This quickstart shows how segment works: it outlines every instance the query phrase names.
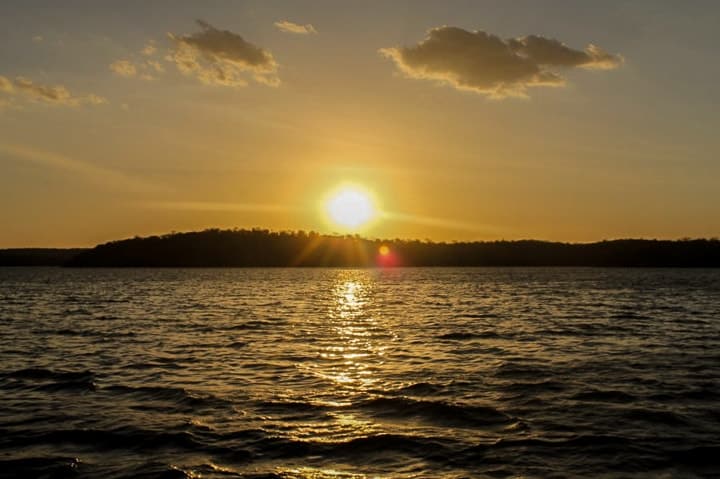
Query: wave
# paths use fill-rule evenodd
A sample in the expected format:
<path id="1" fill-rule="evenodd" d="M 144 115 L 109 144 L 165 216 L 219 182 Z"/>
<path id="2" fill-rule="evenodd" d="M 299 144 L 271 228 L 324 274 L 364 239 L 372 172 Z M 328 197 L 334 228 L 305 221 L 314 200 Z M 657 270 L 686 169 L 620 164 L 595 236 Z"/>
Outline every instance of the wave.
<path id="1" fill-rule="evenodd" d="M 46 331 L 46 333 L 51 334 L 55 334 L 65 336 L 88 336 L 87 331 L 82 331 L 66 328 L 64 329 L 50 330 Z"/>
<path id="2" fill-rule="evenodd" d="M 80 462 L 77 458 L 60 456 L 43 456 L 39 457 L 27 457 L 15 459 L 0 459 L 0 477 L 22 477 L 53 478 L 72 477 L 76 475 Z M 10 475 L 5 476 L 9 471 Z"/>
<path id="3" fill-rule="evenodd" d="M 666 402 L 671 402 L 691 400 L 696 401 L 716 401 L 720 400 L 720 389 L 713 385 L 698 385 L 697 388 L 684 391 L 670 392 L 666 392 L 650 395 L 648 398 L 655 401 Z"/>
<path id="4" fill-rule="evenodd" d="M 256 319 L 252 320 L 249 320 L 242 323 L 227 326 L 220 328 L 214 326 L 201 329 L 204 331 L 216 331 L 220 329 L 225 331 L 242 330 L 252 330 L 265 329 L 270 328 L 277 327 L 279 320 L 269 320 Z"/>
<path id="5" fill-rule="evenodd" d="M 686 426 L 688 422 L 685 417 L 679 414 L 669 411 L 657 409 L 641 408 L 627 410 L 622 412 L 623 416 L 628 419 L 641 421 L 655 425 L 662 424 L 669 426 Z"/>
<path id="6" fill-rule="evenodd" d="M 629 319 L 646 320 L 650 320 L 654 319 L 650 316 L 631 311 L 621 312 L 610 314 L 608 318 L 615 319 Z"/>
<path id="7" fill-rule="evenodd" d="M 39 330 L 36 332 L 43 334 L 52 334 L 60 336 L 94 337 L 109 338 L 132 337 L 136 337 L 137 333 L 130 331 L 111 331 L 89 330 L 82 330 L 67 328 L 61 328 L 59 329 L 49 329 Z"/>
<path id="8" fill-rule="evenodd" d="M 95 376 L 93 372 L 88 370 L 82 371 L 61 371 L 63 370 L 54 371 L 49 369 L 39 368 L 27 368 L 4 373 L 0 373 L 0 376 L 27 379 L 41 379 L 64 380 L 75 380 L 91 376 Z"/>
<path id="9" fill-rule="evenodd" d="M 306 419 L 316 421 L 327 417 L 330 412 L 338 407 L 315 403 L 300 401 L 255 401 L 254 408 L 260 415 L 280 416 L 285 420 L 295 420 Z"/>
<path id="10" fill-rule="evenodd" d="M 538 366 L 513 362 L 504 362 L 499 366 L 495 372 L 495 376 L 498 377 L 512 379 L 535 379 L 545 377 L 552 377 L 556 374 L 550 371 L 549 371 L 542 366 Z"/>
<path id="11" fill-rule="evenodd" d="M 154 461 L 139 464 L 122 475 L 122 479 L 195 479 L 208 477 L 209 478 L 227 478 L 234 477 L 260 479 L 287 479 L 287 476 L 279 475 L 273 473 L 265 474 L 242 474 L 230 468 L 219 466 L 210 462 L 190 466 L 170 464 Z"/>
<path id="12" fill-rule="evenodd" d="M 500 314 L 492 312 L 487 312 L 483 313 L 459 313 L 454 315 L 453 318 L 458 319 L 491 319 L 500 318 L 501 316 Z"/>
<path id="13" fill-rule="evenodd" d="M 111 385 L 102 388 L 102 391 L 115 395 L 128 396 L 144 401 L 164 401 L 172 403 L 177 406 L 186 406 L 194 408 L 199 407 L 210 407 L 219 408 L 232 407 L 233 403 L 218 396 L 206 393 L 202 393 L 192 392 L 184 388 L 178 387 L 142 386 Z M 143 405 L 149 409 L 156 409 L 153 405 L 143 403 Z"/>
<path id="14" fill-rule="evenodd" d="M 245 461 L 254 456 L 252 452 L 229 441 L 224 436 L 207 433 L 197 433 L 181 430 L 166 431 L 126 426 L 109 429 L 77 428 L 39 431 L 0 430 L 4 444 L 12 444 L 12 448 L 28 448 L 42 446 L 67 445 L 89 446 L 94 450 L 115 451 L 119 449 L 129 451 L 156 451 L 168 449 L 191 452 L 199 452 L 221 456 L 236 461 Z M 258 431 L 250 431 L 239 431 L 233 434 L 233 438 L 258 439 Z"/>
<path id="15" fill-rule="evenodd" d="M 14 447 L 23 447 L 39 445 L 66 444 L 90 445 L 95 448 L 110 449 L 118 448 L 131 450 L 141 448 L 145 449 L 150 448 L 154 449 L 173 446 L 185 449 L 202 449 L 202 444 L 194 439 L 192 434 L 185 432 L 170 432 L 146 430 L 129 427 L 123 427 L 115 429 L 106 430 L 98 429 L 62 429 L 36 432 L 32 431 L 2 431 L 6 439 L 12 442 Z"/>
<path id="16" fill-rule="evenodd" d="M 418 400 L 405 397 L 378 397 L 363 402 L 358 405 L 361 409 L 368 410 L 377 417 L 403 419 L 413 419 L 428 423 L 444 426 L 470 428 L 503 425 L 509 424 L 512 420 L 510 416 L 494 408 L 487 406 L 471 405 L 442 401 Z"/>
<path id="17" fill-rule="evenodd" d="M 419 396 L 425 396 L 436 395 L 447 389 L 445 385 L 427 382 L 418 382 L 400 388 L 392 392 L 399 394 L 405 394 Z"/>
<path id="18" fill-rule="evenodd" d="M 328 405 L 297 401 L 261 401 L 256 403 L 255 409 L 261 414 L 282 416 L 285 420 L 307 417 L 317 420 L 339 410 L 359 410 L 381 419 L 412 420 L 434 425 L 461 428 L 476 428 L 494 426 L 504 426 L 514 422 L 512 417 L 494 408 L 486 406 L 455 403 L 439 400 L 415 399 L 404 396 L 397 397 L 380 396 L 344 405 Z M 432 386 L 426 383 L 414 387 L 432 391 L 436 391 L 436 386 Z"/>
<path id="19" fill-rule="evenodd" d="M 593 477 L 601 468 L 607 471 L 624 471 L 619 476 L 626 477 L 629 470 L 644 473 L 672 469 L 672 477 L 686 477 L 678 466 L 697 472 L 702 470 L 715 471 L 720 464 L 720 444 L 687 447 L 683 438 L 647 438 L 643 439 L 613 435 L 581 435 L 564 439 L 527 438 L 523 439 L 501 439 L 494 442 L 470 447 L 456 454 L 452 461 L 456 465 L 469 467 L 481 463 L 493 463 L 504 464 L 511 463 L 519 454 L 531 461 L 529 455 L 545 459 L 551 457 L 562 463 L 574 458 L 582 458 L 587 473 L 581 475 Z M 687 477 L 716 477 L 713 475 L 701 475 L 691 474 Z M 660 478 L 666 475 L 657 474 Z"/>
<path id="20" fill-rule="evenodd" d="M 518 393 L 526 395 L 529 394 L 535 395 L 547 392 L 559 392 L 564 391 L 568 387 L 566 384 L 559 381 L 547 379 L 549 380 L 534 381 L 526 382 L 518 381 L 499 386 L 504 392 Z"/>
<path id="21" fill-rule="evenodd" d="M 720 467 L 720 445 L 712 445 L 710 446 L 701 446 L 682 449 L 675 451 L 670 454 L 671 460 L 684 464 L 694 466 L 700 465 L 705 466 L 713 466 Z"/>
<path id="22" fill-rule="evenodd" d="M 579 451 L 591 449 L 594 453 L 620 451 L 624 450 L 633 444 L 632 440 L 628 438 L 620 436 L 604 435 L 582 435 L 563 439 L 551 439 L 533 438 L 511 439 L 500 439 L 492 443 L 476 445 L 466 449 L 463 454 L 477 455 L 475 454 L 485 454 L 492 451 L 506 449 L 529 451 L 534 451 L 539 454 L 546 453 L 548 449 L 553 450 L 575 450 Z"/>
<path id="23" fill-rule="evenodd" d="M 476 333 L 470 332 L 453 332 L 440 335 L 438 338 L 444 340 L 448 340 L 459 341 L 477 339 L 498 339 L 502 337 L 498 334 L 491 331 Z"/>
<path id="24" fill-rule="evenodd" d="M 620 391 L 612 390 L 592 390 L 578 393 L 572 396 L 570 399 L 579 401 L 598 402 L 623 403 L 629 403 L 639 399 L 637 396 Z"/>
<path id="25" fill-rule="evenodd" d="M 154 361 L 146 361 L 126 364 L 124 367 L 130 369 L 140 369 L 138 370 L 152 369 L 169 370 L 182 369 L 183 367 L 182 365 L 175 362 L 158 360 Z"/>
<path id="26" fill-rule="evenodd" d="M 407 453 L 421 457 L 428 457 L 430 453 L 438 455 L 448 450 L 447 446 L 431 438 L 420 436 L 415 436 L 396 434 L 377 434 L 368 436 L 355 438 L 344 442 L 336 443 L 332 443 L 328 447 L 327 453 L 334 455 L 363 455 L 381 453 L 385 453 L 389 451 L 396 452 Z"/>
<path id="27" fill-rule="evenodd" d="M 366 463 L 368 459 L 375 460 L 382 456 L 389 454 L 403 454 L 430 459 L 434 456 L 449 456 L 455 445 L 447 440 L 440 441 L 432 437 L 385 433 L 379 433 L 366 436 L 357 437 L 343 441 L 305 441 L 274 437 L 269 437 L 253 445 L 259 448 L 265 456 L 275 459 L 284 459 L 298 457 L 323 457 L 336 459 L 340 458 L 359 461 Z"/>
<path id="28" fill-rule="evenodd" d="M 4 387 L 15 389 L 26 389 L 50 391 L 69 390 L 79 390 L 92 391 L 96 390 L 95 375 L 92 371 L 87 370 L 83 371 L 71 371 L 53 370 L 42 368 L 27 368 L 0 374 L 0 379 L 7 381 Z"/>

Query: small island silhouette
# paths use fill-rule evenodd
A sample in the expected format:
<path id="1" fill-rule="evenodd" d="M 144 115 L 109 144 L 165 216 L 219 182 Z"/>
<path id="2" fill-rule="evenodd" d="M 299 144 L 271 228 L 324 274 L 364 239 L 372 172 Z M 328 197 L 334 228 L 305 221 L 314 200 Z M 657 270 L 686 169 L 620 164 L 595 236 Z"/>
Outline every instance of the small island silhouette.
<path id="1" fill-rule="evenodd" d="M 276 231 L 256 228 L 226 230 L 216 229 L 134 238 L 108 242 L 89 249 L 0 249 L 0 265 L 11 266 L 47 265 L 77 267 L 362 267 L 388 266 L 590 266 L 615 267 L 720 267 L 720 239 L 649 240 L 645 239 L 621 239 L 587 243 L 570 243 L 529 240 L 466 242 L 438 242 L 396 239 L 388 240 L 368 239 L 355 235 L 331 235 L 300 231 Z"/>

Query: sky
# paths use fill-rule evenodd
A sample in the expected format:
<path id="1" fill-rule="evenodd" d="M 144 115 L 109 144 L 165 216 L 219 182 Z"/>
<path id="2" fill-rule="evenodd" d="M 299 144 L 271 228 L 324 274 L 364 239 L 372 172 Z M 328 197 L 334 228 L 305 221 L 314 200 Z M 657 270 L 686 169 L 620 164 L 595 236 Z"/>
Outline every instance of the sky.
<path id="1" fill-rule="evenodd" d="M 529 238 L 578 242 L 618 238 L 720 237 L 720 104 L 718 55 L 720 3 L 712 1 L 354 1 L 7 1 L 0 2 L 0 247 L 81 247 L 121 238 L 209 228 L 262 228 L 346 233 L 321 212 L 328 193 L 348 183 L 370 192 L 379 215 L 358 233 L 370 237 L 455 241 Z"/>

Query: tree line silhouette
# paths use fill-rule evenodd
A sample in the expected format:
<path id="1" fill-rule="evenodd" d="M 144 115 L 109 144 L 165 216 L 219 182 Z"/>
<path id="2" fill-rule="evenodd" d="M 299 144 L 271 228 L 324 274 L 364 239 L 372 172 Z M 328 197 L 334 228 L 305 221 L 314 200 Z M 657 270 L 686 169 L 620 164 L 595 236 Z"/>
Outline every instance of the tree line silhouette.
<path id="1" fill-rule="evenodd" d="M 113 241 L 73 254 L 62 264 L 77 267 L 275 267 L 298 266 L 357 267 L 390 266 L 549 266 L 720 267 L 720 239 L 655 240 L 635 239 L 610 240 L 592 243 L 566 243 L 532 240 L 469 242 L 437 242 L 395 239 L 391 240 L 366 239 L 355 235 L 329 235 L 300 231 L 292 232 L 261 229 L 235 229 L 231 230 L 209 229 L 204 231 L 178 233 Z M 381 254 L 381 245 L 385 254 Z"/>

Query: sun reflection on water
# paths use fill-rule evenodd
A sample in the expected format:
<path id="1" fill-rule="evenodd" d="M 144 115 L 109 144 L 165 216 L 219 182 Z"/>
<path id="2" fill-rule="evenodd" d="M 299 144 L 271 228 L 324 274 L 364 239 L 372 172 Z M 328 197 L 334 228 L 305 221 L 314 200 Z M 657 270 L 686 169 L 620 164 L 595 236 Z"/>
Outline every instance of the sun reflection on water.
<path id="1" fill-rule="evenodd" d="M 322 322 L 318 324 L 317 335 L 312 345 L 316 348 L 316 360 L 302 365 L 304 370 L 325 384 L 308 393 L 307 398 L 316 403 L 331 407 L 332 421 L 321 426 L 322 434 L 313 433 L 313 439 L 323 442 L 342 441 L 378 432 L 378 426 L 369 418 L 361 416 L 352 406 L 365 400 L 379 388 L 379 371 L 383 364 L 388 335 L 378 315 L 381 311 L 373 303 L 376 285 L 372 272 L 360 270 L 338 270 L 337 275 L 326 291 L 328 306 Z"/>
<path id="2" fill-rule="evenodd" d="M 326 377 L 347 390 L 357 393 L 368 390 L 376 381 L 373 371 L 382 359 L 382 349 L 373 336 L 373 332 L 377 329 L 376 320 L 370 307 L 374 285 L 372 276 L 363 271 L 340 271 L 332 292 L 334 300 L 328 312 L 329 326 L 329 342 L 320 356 L 330 361 Z"/>

